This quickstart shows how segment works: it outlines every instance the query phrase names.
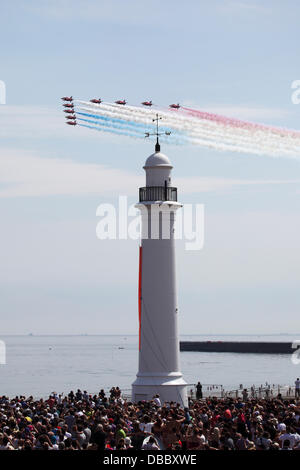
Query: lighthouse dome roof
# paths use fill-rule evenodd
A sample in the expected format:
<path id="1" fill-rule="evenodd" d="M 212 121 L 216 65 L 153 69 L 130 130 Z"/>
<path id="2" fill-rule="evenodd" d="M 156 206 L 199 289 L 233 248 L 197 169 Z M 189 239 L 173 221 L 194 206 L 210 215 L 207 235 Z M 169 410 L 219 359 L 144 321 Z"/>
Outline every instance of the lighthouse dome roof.
<path id="1" fill-rule="evenodd" d="M 160 152 L 155 152 L 147 158 L 144 168 L 164 167 L 172 168 L 171 162 L 167 156 Z"/>

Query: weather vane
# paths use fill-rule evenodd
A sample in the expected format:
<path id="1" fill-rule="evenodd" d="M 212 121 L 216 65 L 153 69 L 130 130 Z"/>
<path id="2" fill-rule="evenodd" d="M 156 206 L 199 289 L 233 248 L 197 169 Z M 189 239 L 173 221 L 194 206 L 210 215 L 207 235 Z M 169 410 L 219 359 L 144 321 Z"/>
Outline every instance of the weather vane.
<path id="1" fill-rule="evenodd" d="M 157 137 L 157 139 L 155 147 L 155 151 L 158 152 L 160 151 L 159 136 L 161 135 L 165 135 L 169 136 L 171 133 L 170 131 L 160 132 L 159 131 L 159 120 L 163 119 L 157 113 L 155 118 L 151 120 L 154 122 L 156 121 L 156 131 L 155 133 L 145 132 L 145 137 L 149 137 L 153 135 Z"/>

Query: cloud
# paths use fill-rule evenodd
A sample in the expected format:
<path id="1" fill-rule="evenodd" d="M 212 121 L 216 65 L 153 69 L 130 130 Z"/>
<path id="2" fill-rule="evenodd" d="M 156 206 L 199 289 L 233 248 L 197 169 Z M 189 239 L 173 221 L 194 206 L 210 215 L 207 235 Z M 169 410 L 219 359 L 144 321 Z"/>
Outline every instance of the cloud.
<path id="1" fill-rule="evenodd" d="M 111 194 L 116 190 L 122 193 L 135 192 L 137 187 L 143 183 L 138 176 L 125 171 L 98 164 L 84 164 L 73 161 L 69 159 L 49 158 L 41 158 L 33 153 L 10 149 L 4 150 L 0 150 L 0 182 L 4 185 L 0 192 L 0 197 L 16 197 L 61 195 L 98 194 Z"/>
<path id="2" fill-rule="evenodd" d="M 128 196 L 135 195 L 137 188 L 144 185 L 144 176 L 128 171 L 99 164 L 77 162 L 69 159 L 52 158 L 48 156 L 42 158 L 34 152 L 8 148 L 0 150 L 0 197 L 33 197 L 59 195 L 84 195 L 97 194 L 106 195 L 127 194 Z M 187 194 L 224 190 L 229 190 L 237 186 L 274 185 L 299 183 L 300 180 L 259 180 L 203 177 L 182 177 L 174 179 L 174 184 L 181 188 L 181 192 Z"/>
<path id="3" fill-rule="evenodd" d="M 41 137 L 56 135 L 66 135 L 68 129 L 65 129 L 62 113 L 52 108 L 37 106 L 14 106 L 7 105 L 0 107 L 0 138 L 23 137 L 36 137 L 37 133 Z"/>
<path id="4" fill-rule="evenodd" d="M 223 178 L 201 177 L 195 177 L 193 178 L 176 178 L 176 185 L 181 188 L 181 193 L 190 194 L 201 192 L 206 192 L 226 190 L 232 189 L 233 187 L 250 186 L 278 185 L 287 184 L 300 184 L 300 179 L 290 180 L 259 180 L 241 179 Z"/>
<path id="5" fill-rule="evenodd" d="M 4 139 L 19 138 L 39 138 L 39 139 L 47 137 L 70 137 L 72 129 L 70 127 L 65 125 L 65 121 L 62 110 L 58 108 L 42 106 L 2 105 L 4 106 L 0 106 L 0 138 Z M 75 132 L 75 138 L 86 138 L 87 134 L 91 138 L 92 133 L 86 129 L 82 128 L 80 133 Z"/>

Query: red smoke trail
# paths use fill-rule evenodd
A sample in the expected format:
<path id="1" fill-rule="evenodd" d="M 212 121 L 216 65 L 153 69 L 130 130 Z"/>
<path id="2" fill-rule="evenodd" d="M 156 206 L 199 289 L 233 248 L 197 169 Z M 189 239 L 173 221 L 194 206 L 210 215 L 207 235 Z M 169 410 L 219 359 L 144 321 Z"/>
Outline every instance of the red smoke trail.
<path id="1" fill-rule="evenodd" d="M 275 134 L 284 135 L 288 135 L 292 137 L 300 137 L 300 131 L 291 130 L 262 124 L 258 124 L 247 121 L 245 121 L 216 114 L 193 109 L 186 107 L 182 106 L 180 109 L 189 115 L 200 119 L 207 120 L 222 124 L 226 126 L 236 127 L 251 130 L 263 131 L 268 130 Z"/>

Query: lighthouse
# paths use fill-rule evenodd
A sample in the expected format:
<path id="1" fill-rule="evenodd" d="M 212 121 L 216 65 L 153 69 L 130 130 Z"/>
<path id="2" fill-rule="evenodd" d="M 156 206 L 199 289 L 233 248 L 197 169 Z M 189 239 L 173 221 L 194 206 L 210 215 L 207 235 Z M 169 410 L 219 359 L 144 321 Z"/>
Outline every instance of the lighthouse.
<path id="1" fill-rule="evenodd" d="M 150 400 L 158 394 L 162 403 L 174 401 L 182 406 L 187 406 L 187 385 L 180 371 L 179 351 L 178 318 L 179 314 L 177 300 L 175 256 L 175 242 L 174 237 L 176 212 L 183 206 L 177 200 L 177 188 L 172 187 L 171 180 L 172 165 L 168 157 L 160 152 L 160 146 L 157 138 L 155 152 L 147 158 L 144 167 L 146 174 L 146 186 L 139 189 L 139 201 L 135 206 L 141 210 L 141 242 L 139 250 L 139 282 L 138 295 L 139 317 L 139 364 L 136 379 L 132 385 L 132 401 L 137 402 L 144 400 Z"/>

